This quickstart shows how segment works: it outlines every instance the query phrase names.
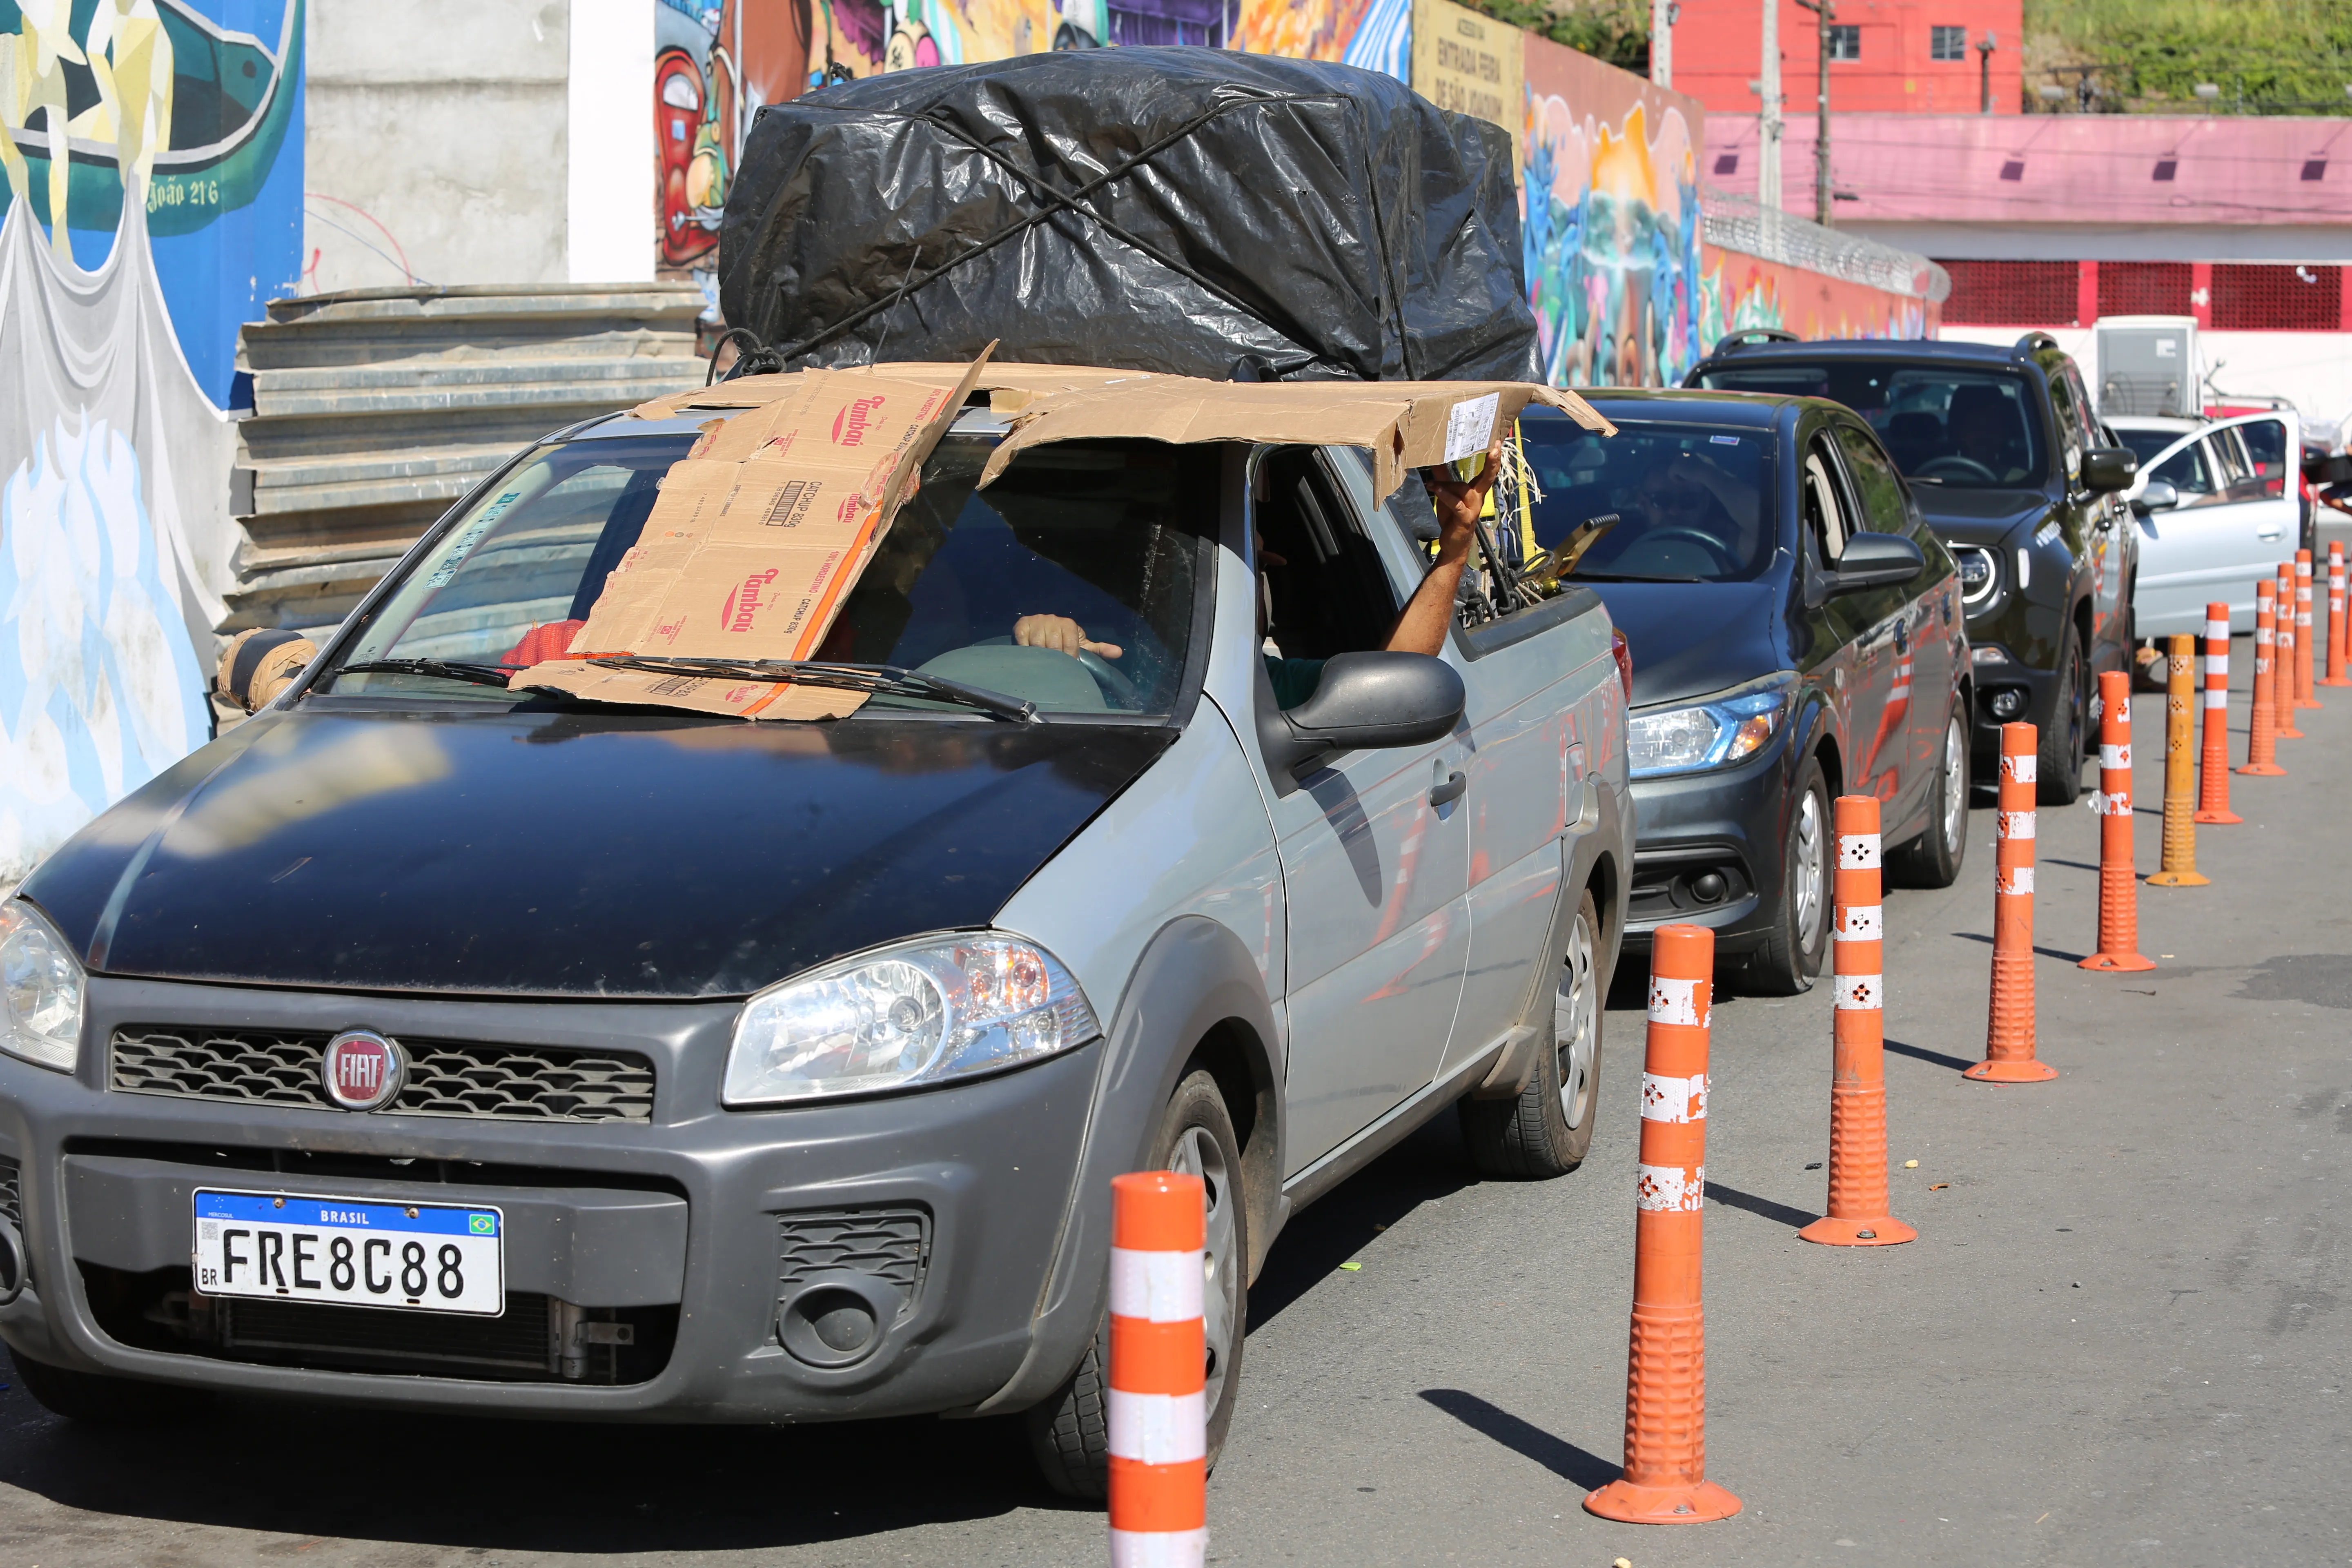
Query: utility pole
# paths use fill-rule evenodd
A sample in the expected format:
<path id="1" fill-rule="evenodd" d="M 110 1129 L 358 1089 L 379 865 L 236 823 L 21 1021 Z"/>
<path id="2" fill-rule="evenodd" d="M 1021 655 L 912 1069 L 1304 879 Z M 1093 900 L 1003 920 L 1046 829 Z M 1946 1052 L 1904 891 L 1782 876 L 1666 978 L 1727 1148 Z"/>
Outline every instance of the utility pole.
<path id="1" fill-rule="evenodd" d="M 1783 128 L 1783 105 L 1780 34 L 1780 0 L 1762 0 L 1761 50 L 1759 82 L 1759 160 L 1758 196 L 1766 224 L 1777 226 L 1777 216 L 1782 206 L 1781 146 Z"/>
<path id="2" fill-rule="evenodd" d="M 1834 0 L 1795 0 L 1798 5 L 1817 14 L 1818 79 L 1816 158 L 1816 221 L 1825 227 L 1833 226 L 1833 196 L 1831 161 L 1830 95 L 1830 69 Z"/>
<path id="3" fill-rule="evenodd" d="M 1990 115 L 1992 111 L 1992 99 L 1990 79 L 1990 60 L 1996 47 L 1996 35 L 1988 28 L 1978 47 L 1980 63 L 1980 115 Z"/>
<path id="4" fill-rule="evenodd" d="M 1679 9 L 1675 0 L 1652 0 L 1652 19 L 1649 58 L 1651 83 L 1660 88 L 1671 89 L 1673 84 L 1672 29 Z"/>

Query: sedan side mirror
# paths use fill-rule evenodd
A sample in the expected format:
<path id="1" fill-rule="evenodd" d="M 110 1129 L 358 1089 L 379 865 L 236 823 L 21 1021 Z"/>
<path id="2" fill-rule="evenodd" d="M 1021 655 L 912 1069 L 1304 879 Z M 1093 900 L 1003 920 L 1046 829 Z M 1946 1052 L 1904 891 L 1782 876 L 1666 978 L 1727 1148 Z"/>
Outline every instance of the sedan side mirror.
<path id="1" fill-rule="evenodd" d="M 1864 531 L 1849 538 L 1839 559 L 1831 589 L 1833 594 L 1907 583 L 1924 569 L 1925 558 L 1916 542 L 1900 535 Z"/>
<path id="2" fill-rule="evenodd" d="M 2129 447 L 2093 447 L 2084 452 L 2080 460 L 2081 482 L 2085 489 L 2095 494 L 2114 493 L 2128 489 L 2137 476 L 2138 458 Z"/>
<path id="3" fill-rule="evenodd" d="M 2151 478 L 2130 503 L 2134 511 L 2144 516 L 2155 511 L 2174 509 L 2179 505 L 2179 496 L 2176 486 L 2171 482 Z"/>
<path id="4" fill-rule="evenodd" d="M 1316 691 L 1305 703 L 1286 712 L 1272 711 L 1268 702 L 1261 701 L 1260 740 L 1269 768 L 1297 772 L 1331 751 L 1419 746 L 1442 739 L 1453 731 L 1464 710 L 1467 696 L 1460 674 L 1442 659 L 1423 654 L 1378 651 L 1335 655 L 1325 665 Z"/>

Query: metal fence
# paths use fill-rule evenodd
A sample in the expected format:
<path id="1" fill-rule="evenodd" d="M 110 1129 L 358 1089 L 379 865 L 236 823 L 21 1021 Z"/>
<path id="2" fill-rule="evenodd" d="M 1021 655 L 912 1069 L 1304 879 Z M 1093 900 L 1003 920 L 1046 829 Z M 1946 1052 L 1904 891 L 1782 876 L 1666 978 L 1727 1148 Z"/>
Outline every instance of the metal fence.
<path id="1" fill-rule="evenodd" d="M 1710 185 L 1703 191 L 1704 239 L 1717 247 L 1908 297 L 1939 303 L 1950 294 L 1951 280 L 1944 268 L 1924 256 L 1829 228 L 1788 212 L 1767 209 L 1748 196 L 1726 192 Z"/>

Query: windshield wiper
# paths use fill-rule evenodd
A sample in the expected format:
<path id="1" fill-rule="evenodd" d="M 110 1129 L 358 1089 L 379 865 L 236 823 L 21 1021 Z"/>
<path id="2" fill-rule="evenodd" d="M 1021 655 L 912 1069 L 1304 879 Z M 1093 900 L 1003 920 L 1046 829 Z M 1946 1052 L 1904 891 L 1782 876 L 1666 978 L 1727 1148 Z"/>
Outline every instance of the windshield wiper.
<path id="1" fill-rule="evenodd" d="M 1579 582 L 1661 583 L 1695 584 L 1710 580 L 1696 576 L 1665 576 L 1580 572 L 1572 578 L 1564 580 L 1564 585 Z"/>
<path id="2" fill-rule="evenodd" d="M 372 673 L 418 674 L 484 686 L 508 687 L 509 674 L 526 667 L 487 664 L 425 658 L 413 658 L 373 660 L 343 665 L 330 672 L 331 679 L 349 674 Z"/>
<path id="3" fill-rule="evenodd" d="M 741 660 L 620 655 L 586 660 L 594 667 L 729 680 L 782 682 L 944 700 L 973 708 L 1014 722 L 1038 723 L 1036 703 L 986 689 L 895 666 L 793 660 Z"/>

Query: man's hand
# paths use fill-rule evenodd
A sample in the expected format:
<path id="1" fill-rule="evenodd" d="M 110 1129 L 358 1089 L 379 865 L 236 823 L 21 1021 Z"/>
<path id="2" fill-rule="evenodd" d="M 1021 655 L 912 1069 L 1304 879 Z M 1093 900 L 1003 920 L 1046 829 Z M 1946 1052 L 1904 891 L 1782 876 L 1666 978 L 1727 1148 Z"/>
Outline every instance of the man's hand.
<path id="1" fill-rule="evenodd" d="M 1015 621 L 1013 635 L 1016 646 L 1051 648 L 1076 657 L 1081 652 L 1089 652 L 1106 659 L 1118 659 L 1124 654 L 1121 646 L 1087 640 L 1080 625 L 1068 617 L 1048 615 L 1024 616 Z"/>
<path id="2" fill-rule="evenodd" d="M 1427 488 L 1441 528 L 1438 561 L 1465 557 L 1475 539 L 1475 527 L 1501 468 L 1502 443 L 1499 437 L 1490 444 L 1484 467 L 1475 479 L 1463 482 L 1447 477 L 1432 479 Z M 1451 476 L 1448 468 L 1428 470 L 1431 475 Z"/>

